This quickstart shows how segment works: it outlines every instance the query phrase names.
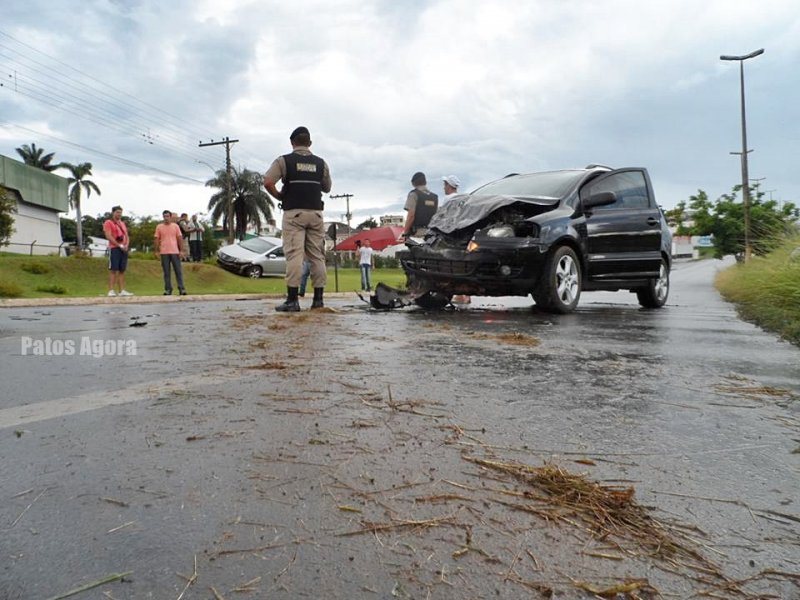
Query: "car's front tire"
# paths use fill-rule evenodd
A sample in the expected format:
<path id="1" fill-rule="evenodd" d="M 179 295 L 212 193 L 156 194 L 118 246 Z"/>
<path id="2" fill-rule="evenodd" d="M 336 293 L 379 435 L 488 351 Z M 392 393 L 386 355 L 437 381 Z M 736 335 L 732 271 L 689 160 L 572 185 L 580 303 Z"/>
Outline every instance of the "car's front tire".
<path id="1" fill-rule="evenodd" d="M 662 258 L 658 277 L 651 280 L 646 287 L 637 291 L 637 296 L 640 306 L 647 308 L 660 308 L 664 306 L 667 300 L 669 293 L 669 269 L 665 260 Z"/>
<path id="2" fill-rule="evenodd" d="M 257 265 L 250 265 L 245 271 L 245 273 L 249 278 L 258 279 L 261 277 L 263 272 L 261 267 Z"/>
<path id="3" fill-rule="evenodd" d="M 581 292 L 581 267 L 578 259 L 573 249 L 568 246 L 559 246 L 551 255 L 547 261 L 539 284 L 533 295 L 538 306 L 544 311 L 565 314 L 574 311 L 578 304 Z"/>

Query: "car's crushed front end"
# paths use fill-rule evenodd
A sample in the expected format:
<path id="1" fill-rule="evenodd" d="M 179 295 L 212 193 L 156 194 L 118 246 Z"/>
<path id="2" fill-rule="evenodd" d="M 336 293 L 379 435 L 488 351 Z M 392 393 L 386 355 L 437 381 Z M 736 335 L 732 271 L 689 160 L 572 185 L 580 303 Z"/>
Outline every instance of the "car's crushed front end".
<path id="1" fill-rule="evenodd" d="M 431 222 L 423 244 L 408 243 L 408 250 L 397 254 L 408 277 L 409 289 L 412 293 L 436 292 L 445 296 L 460 294 L 498 296 L 530 294 L 540 276 L 549 245 L 541 239 L 539 225 L 534 221 L 536 216 L 553 210 L 559 205 L 556 198 L 526 198 L 510 196 L 456 196 L 439 211 Z"/>
<path id="2" fill-rule="evenodd" d="M 248 268 L 252 266 L 253 262 L 251 259 L 247 258 L 233 256 L 222 249 L 217 252 L 217 264 L 224 269 L 235 274 L 243 275 Z"/>

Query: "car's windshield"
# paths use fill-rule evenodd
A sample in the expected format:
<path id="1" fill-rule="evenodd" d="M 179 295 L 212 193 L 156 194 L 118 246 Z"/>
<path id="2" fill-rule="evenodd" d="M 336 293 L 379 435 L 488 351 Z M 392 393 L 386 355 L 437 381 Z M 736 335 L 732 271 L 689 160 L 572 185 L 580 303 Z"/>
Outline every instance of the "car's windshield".
<path id="1" fill-rule="evenodd" d="M 264 254 L 276 246 L 276 245 L 260 238 L 252 238 L 239 243 L 241 247 L 258 254 Z"/>
<path id="2" fill-rule="evenodd" d="M 472 192 L 473 195 L 499 195 L 530 196 L 544 198 L 560 198 L 570 191 L 585 174 L 584 170 L 563 170 L 557 171 L 510 176 L 485 185 Z"/>

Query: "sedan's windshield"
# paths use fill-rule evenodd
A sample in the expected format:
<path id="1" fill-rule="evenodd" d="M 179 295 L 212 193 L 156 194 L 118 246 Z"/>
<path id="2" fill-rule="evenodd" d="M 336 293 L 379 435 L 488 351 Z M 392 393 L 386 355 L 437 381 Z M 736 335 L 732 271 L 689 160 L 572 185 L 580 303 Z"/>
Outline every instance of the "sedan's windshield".
<path id="1" fill-rule="evenodd" d="M 258 254 L 264 254 L 276 246 L 276 245 L 260 238 L 250 238 L 252 239 L 245 240 L 240 243 L 241 247 Z"/>
<path id="2" fill-rule="evenodd" d="M 503 179 L 489 183 L 475 190 L 471 195 L 498 195 L 531 196 L 541 198 L 560 198 L 570 191 L 586 173 L 582 170 L 563 170 L 557 171 L 509 176 Z"/>

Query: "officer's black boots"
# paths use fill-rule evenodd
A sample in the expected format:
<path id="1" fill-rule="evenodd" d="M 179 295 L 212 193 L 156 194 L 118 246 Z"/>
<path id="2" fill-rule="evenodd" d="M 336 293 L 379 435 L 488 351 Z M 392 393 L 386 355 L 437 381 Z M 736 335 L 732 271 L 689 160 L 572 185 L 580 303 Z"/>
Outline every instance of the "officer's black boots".
<path id="1" fill-rule="evenodd" d="M 301 311 L 298 299 L 298 287 L 287 287 L 287 298 L 285 302 L 275 307 L 275 310 L 281 312 L 297 312 Z M 316 288 L 315 290 L 315 303 L 316 301 Z"/>
<path id="2" fill-rule="evenodd" d="M 314 295 L 311 307 L 311 309 L 318 309 L 324 307 L 323 298 L 323 294 L 324 288 L 320 287 L 314 287 Z"/>

